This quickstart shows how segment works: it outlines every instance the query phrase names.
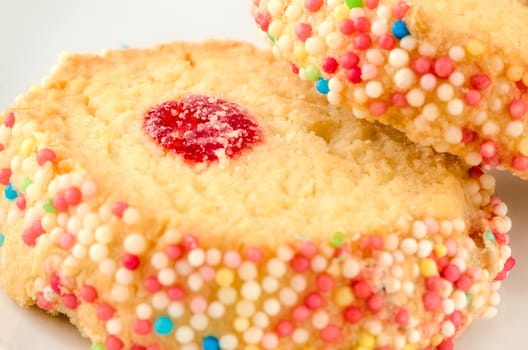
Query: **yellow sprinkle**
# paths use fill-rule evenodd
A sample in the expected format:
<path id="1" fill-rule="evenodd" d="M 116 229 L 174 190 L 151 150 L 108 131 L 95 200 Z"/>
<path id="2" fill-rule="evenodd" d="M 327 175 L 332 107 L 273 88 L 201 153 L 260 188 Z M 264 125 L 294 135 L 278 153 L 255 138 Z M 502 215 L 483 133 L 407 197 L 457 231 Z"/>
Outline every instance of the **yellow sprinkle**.
<path id="1" fill-rule="evenodd" d="M 363 348 L 371 350 L 375 348 L 376 344 L 376 339 L 373 335 L 369 334 L 363 334 L 359 339 L 358 345 Z"/>
<path id="2" fill-rule="evenodd" d="M 431 259 L 423 259 L 420 263 L 420 270 L 423 276 L 425 277 L 429 277 L 437 275 L 438 273 L 437 267 L 435 262 Z"/>
<path id="3" fill-rule="evenodd" d="M 284 28 L 284 24 L 281 21 L 277 20 L 273 20 L 275 21 L 271 22 L 268 28 L 268 33 L 274 37 L 274 38 L 278 38 L 280 37 L 282 33 Z"/>
<path id="4" fill-rule="evenodd" d="M 524 138 L 520 140 L 519 145 L 519 150 L 523 155 L 528 156 L 528 137 L 524 137 Z"/>
<path id="5" fill-rule="evenodd" d="M 404 350 L 415 350 L 415 346 L 412 344 L 406 344 L 403 349 Z"/>
<path id="6" fill-rule="evenodd" d="M 517 82 L 523 79 L 524 71 L 522 67 L 518 66 L 513 66 L 507 69 L 507 78 L 511 81 L 513 82 Z"/>
<path id="7" fill-rule="evenodd" d="M 478 40 L 474 39 L 470 39 L 472 40 L 469 40 L 466 46 L 467 52 L 471 55 L 475 56 L 479 56 L 483 54 L 485 51 L 485 47 L 483 43 Z"/>
<path id="8" fill-rule="evenodd" d="M 234 277 L 234 272 L 226 268 L 222 268 L 217 271 L 217 272 L 215 276 L 215 280 L 217 284 L 223 287 L 225 287 L 229 286 L 233 283 Z"/>
<path id="9" fill-rule="evenodd" d="M 244 332 L 249 326 L 249 322 L 247 318 L 246 318 L 239 317 L 235 319 L 233 325 L 234 329 L 238 332 Z"/>
<path id="10" fill-rule="evenodd" d="M 304 46 L 296 46 L 294 50 L 294 55 L 296 59 L 296 60 L 303 61 L 306 59 L 307 55 L 306 48 L 305 50 Z"/>
<path id="11" fill-rule="evenodd" d="M 336 21 L 340 22 L 345 19 L 348 18 L 350 13 L 350 9 L 345 4 L 341 4 L 343 5 L 337 6 L 334 10 L 334 17 Z"/>
<path id="12" fill-rule="evenodd" d="M 337 306 L 342 307 L 350 305 L 354 300 L 354 298 L 351 289 L 348 287 L 341 287 L 337 289 L 336 290 L 333 297 L 334 301 Z"/>
<path id="13" fill-rule="evenodd" d="M 441 336 L 437 334 L 438 335 L 434 335 L 431 340 L 431 345 L 433 345 L 435 347 L 439 345 L 443 340 L 442 336 Z"/>
<path id="14" fill-rule="evenodd" d="M 440 258 L 445 256 L 447 253 L 447 248 L 445 245 L 441 244 L 436 244 L 434 247 L 434 254 L 438 257 Z"/>
<path id="15" fill-rule="evenodd" d="M 27 157 L 28 156 L 36 151 L 36 147 L 35 140 L 32 138 L 28 139 L 24 139 L 21 144 L 20 149 L 20 153 L 23 157 Z"/>

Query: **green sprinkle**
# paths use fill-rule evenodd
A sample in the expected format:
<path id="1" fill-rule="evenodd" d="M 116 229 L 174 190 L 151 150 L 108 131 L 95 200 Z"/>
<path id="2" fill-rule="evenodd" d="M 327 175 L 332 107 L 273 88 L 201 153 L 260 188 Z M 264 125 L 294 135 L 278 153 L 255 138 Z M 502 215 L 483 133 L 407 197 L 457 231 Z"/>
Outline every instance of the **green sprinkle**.
<path id="1" fill-rule="evenodd" d="M 471 294 L 468 292 L 466 292 L 465 295 L 466 295 L 467 303 L 467 307 L 470 307 L 472 305 L 473 299 L 472 294 Z"/>
<path id="2" fill-rule="evenodd" d="M 54 208 L 52 199 L 46 199 L 43 204 L 43 206 L 44 210 L 48 213 L 55 213 L 56 211 L 56 209 Z"/>
<path id="3" fill-rule="evenodd" d="M 0 232 L 0 247 L 2 247 L 5 241 L 5 237 L 3 233 Z"/>
<path id="4" fill-rule="evenodd" d="M 267 36 L 269 40 L 273 43 L 275 43 L 275 39 L 272 35 L 268 33 Z"/>
<path id="5" fill-rule="evenodd" d="M 305 70 L 305 75 L 306 79 L 313 81 L 315 81 L 319 79 L 320 77 L 320 72 L 318 68 L 315 65 L 311 64 L 307 66 Z"/>
<path id="6" fill-rule="evenodd" d="M 345 0 L 345 4 L 346 4 L 348 8 L 352 9 L 353 8 L 363 7 L 363 0 Z"/>
<path id="7" fill-rule="evenodd" d="M 494 242 L 496 241 L 495 237 L 491 231 L 487 231 L 486 230 L 485 235 L 490 241 Z"/>
<path id="8" fill-rule="evenodd" d="M 338 248 L 344 245 L 345 241 L 345 236 L 344 234 L 340 232 L 336 232 L 332 237 L 330 241 L 330 243 L 334 248 Z"/>
<path id="9" fill-rule="evenodd" d="M 129 45 L 127 44 L 123 44 L 119 47 L 124 50 L 129 49 Z"/>
<path id="10" fill-rule="evenodd" d="M 91 350 L 106 350 L 105 346 L 103 344 L 98 342 L 99 343 L 94 343 L 91 348 Z"/>
<path id="11" fill-rule="evenodd" d="M 22 193 L 26 193 L 27 187 L 33 183 L 33 181 L 28 177 L 23 178 L 20 185 Z"/>

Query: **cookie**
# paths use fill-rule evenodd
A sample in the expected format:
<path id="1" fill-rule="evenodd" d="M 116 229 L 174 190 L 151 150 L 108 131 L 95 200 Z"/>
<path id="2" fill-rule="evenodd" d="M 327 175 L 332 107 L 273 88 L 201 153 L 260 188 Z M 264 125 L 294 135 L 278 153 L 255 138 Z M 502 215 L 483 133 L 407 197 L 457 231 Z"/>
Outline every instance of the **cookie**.
<path id="1" fill-rule="evenodd" d="M 528 94 L 527 27 L 528 9 L 525 2 L 490 0 L 481 1 L 383 0 L 263 0 L 255 2 L 255 19 L 262 31 L 266 33 L 276 55 L 291 63 L 293 72 L 303 79 L 311 81 L 315 89 L 333 104 L 353 111 L 355 116 L 388 124 L 405 133 L 412 141 L 459 156 L 472 166 L 483 164 L 490 167 L 505 168 L 524 179 L 528 178 Z"/>
<path id="2" fill-rule="evenodd" d="M 349 112 L 332 107 L 305 82 L 288 73 L 288 65 L 247 44 L 225 41 L 212 41 L 199 44 L 176 43 L 145 50 L 117 50 L 98 55 L 65 55 L 51 75 L 1 115 L 0 138 L 1 221 L 0 280 L 3 290 L 21 305 L 35 305 L 53 314 L 64 313 L 93 344 L 94 350 L 143 349 L 324 349 L 350 347 L 357 349 L 451 349 L 453 338 L 478 316 L 493 317 L 499 297 L 496 291 L 514 263 L 507 244 L 510 225 L 506 206 L 493 193 L 495 179 L 477 167 L 469 168 L 455 158 L 412 143 L 395 129 L 351 118 Z"/>

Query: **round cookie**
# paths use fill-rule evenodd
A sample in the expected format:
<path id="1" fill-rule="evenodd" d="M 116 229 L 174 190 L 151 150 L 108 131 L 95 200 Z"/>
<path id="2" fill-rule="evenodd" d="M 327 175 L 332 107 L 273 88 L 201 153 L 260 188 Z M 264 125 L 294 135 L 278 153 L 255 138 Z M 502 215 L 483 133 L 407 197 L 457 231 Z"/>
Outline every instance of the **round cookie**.
<path id="1" fill-rule="evenodd" d="M 479 168 L 468 168 L 455 158 L 412 143 L 396 130 L 348 117 L 349 113 L 331 106 L 306 83 L 287 73 L 288 65 L 247 44 L 216 41 L 199 44 L 176 43 L 147 50 L 109 51 L 101 55 L 66 55 L 52 74 L 2 114 L 0 130 L 0 178 L 4 197 L 0 202 L 0 281 L 3 289 L 21 305 L 35 305 L 52 313 L 65 313 L 93 343 L 93 350 L 144 349 L 337 349 L 451 349 L 453 338 L 478 316 L 493 317 L 499 299 L 497 289 L 514 263 L 507 244 L 510 225 L 506 205 L 493 195 L 494 179 Z"/>
<path id="2" fill-rule="evenodd" d="M 303 79 L 311 81 L 319 92 L 327 97 L 332 104 L 351 110 L 358 117 L 391 125 L 403 132 L 413 141 L 427 146 L 432 145 L 438 152 L 448 152 L 459 156 L 472 166 L 483 164 L 491 167 L 506 168 L 522 178 L 528 178 L 528 90 L 528 27 L 525 20 L 528 16 L 528 7 L 525 2 L 512 0 L 456 1 L 412 0 L 256 0 L 254 9 L 256 23 L 266 33 L 276 55 L 292 63 L 292 70 Z"/>

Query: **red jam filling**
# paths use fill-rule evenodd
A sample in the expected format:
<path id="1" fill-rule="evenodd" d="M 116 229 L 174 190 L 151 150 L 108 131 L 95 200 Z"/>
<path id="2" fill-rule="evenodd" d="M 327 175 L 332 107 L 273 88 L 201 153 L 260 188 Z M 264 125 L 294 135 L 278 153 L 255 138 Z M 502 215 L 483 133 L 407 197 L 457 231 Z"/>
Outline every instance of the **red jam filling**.
<path id="1" fill-rule="evenodd" d="M 186 160 L 193 163 L 211 162 L 234 157 L 244 150 L 250 148 L 261 141 L 261 130 L 250 115 L 238 105 L 215 97 L 196 95 L 189 95 L 178 102 L 174 101 L 169 101 L 151 108 L 145 115 L 144 128 L 147 134 L 165 149 L 181 155 Z"/>

